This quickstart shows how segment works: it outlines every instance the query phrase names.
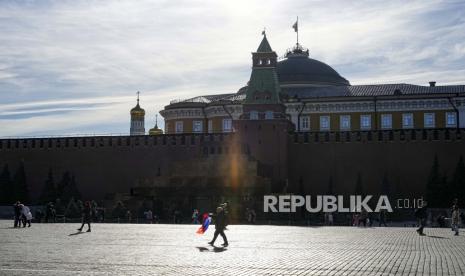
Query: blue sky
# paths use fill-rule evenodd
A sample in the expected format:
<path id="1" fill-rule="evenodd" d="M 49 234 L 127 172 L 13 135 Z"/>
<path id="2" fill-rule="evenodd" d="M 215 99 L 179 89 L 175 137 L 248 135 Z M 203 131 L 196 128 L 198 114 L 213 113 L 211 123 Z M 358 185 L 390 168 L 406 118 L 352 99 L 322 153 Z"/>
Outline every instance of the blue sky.
<path id="1" fill-rule="evenodd" d="M 329 64 L 353 84 L 396 83 L 410 83 L 424 85 L 434 80 L 440 85 L 465 84 L 465 1 L 228 1 L 122 1 L 64 1 L 0 1 L 0 136 L 29 136 L 117 133 L 129 133 L 129 111 L 135 104 L 136 91 L 141 91 L 141 105 L 146 111 L 146 130 L 154 125 L 155 114 L 172 100 L 192 97 L 197 95 L 235 92 L 247 82 L 250 74 L 251 54 L 257 47 L 261 39 L 261 31 L 265 26 L 270 44 L 280 56 L 295 43 L 295 34 L 291 27 L 299 15 L 300 42 L 310 49 L 311 57 Z"/>

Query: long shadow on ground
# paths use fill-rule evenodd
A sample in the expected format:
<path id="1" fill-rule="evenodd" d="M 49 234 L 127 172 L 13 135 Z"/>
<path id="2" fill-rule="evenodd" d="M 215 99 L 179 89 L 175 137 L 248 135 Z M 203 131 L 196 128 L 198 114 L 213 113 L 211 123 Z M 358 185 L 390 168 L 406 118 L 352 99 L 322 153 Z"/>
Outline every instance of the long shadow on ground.
<path id="1" fill-rule="evenodd" d="M 225 247 L 219 247 L 213 246 L 213 250 L 208 249 L 210 248 L 204 247 L 195 247 L 201 252 L 212 252 L 219 253 L 223 252 L 227 250 Z"/>

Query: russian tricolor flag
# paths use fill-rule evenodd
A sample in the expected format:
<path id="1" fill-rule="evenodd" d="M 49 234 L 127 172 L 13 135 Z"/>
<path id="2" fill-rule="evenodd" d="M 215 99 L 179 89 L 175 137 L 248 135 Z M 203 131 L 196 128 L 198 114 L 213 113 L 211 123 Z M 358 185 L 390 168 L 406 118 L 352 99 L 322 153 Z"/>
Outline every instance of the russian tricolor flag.
<path id="1" fill-rule="evenodd" d="M 202 226 L 195 232 L 198 234 L 204 234 L 207 230 L 211 222 L 211 218 L 208 213 L 204 213 L 202 217 L 203 221 Z"/>

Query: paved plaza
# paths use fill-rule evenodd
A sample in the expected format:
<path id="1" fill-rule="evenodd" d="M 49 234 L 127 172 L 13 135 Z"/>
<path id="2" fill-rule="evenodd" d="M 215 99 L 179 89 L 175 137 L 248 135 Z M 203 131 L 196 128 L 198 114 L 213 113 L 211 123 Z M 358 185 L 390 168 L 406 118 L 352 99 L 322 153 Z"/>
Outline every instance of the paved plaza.
<path id="1" fill-rule="evenodd" d="M 11 221 L 0 221 L 0 275 L 439 275 L 465 275 L 465 236 L 454 236 L 450 229 L 426 228 L 427 236 L 419 237 L 412 228 L 307 227 L 230 225 L 226 232 L 231 245 L 226 248 L 209 246 L 207 243 L 214 233 L 210 228 L 204 236 L 195 234 L 197 225 L 94 224 L 91 233 L 77 234 L 78 224 L 35 224 L 31 228 L 13 229 Z M 217 245 L 223 243 L 220 236 Z"/>

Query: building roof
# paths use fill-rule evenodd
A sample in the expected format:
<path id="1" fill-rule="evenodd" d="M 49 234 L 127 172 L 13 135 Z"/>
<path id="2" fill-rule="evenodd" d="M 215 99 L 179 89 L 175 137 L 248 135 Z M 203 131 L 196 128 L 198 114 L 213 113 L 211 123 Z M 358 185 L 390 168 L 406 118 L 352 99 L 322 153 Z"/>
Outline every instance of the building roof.
<path id="1" fill-rule="evenodd" d="M 285 84 L 290 83 L 295 84 L 297 83 L 319 85 L 333 85 L 337 86 L 344 85 L 351 85 L 348 81 L 337 73 L 333 68 L 326 64 L 317 60 L 310 58 L 304 54 L 290 56 L 286 59 L 278 62 L 277 69 L 279 80 L 281 84 Z"/>
<path id="2" fill-rule="evenodd" d="M 263 38 L 256 52 L 262 52 L 264 53 L 273 52 L 273 51 L 266 37 L 266 33 L 265 35 L 264 33 Z"/>
<path id="3" fill-rule="evenodd" d="M 328 97 L 355 96 L 363 97 L 370 96 L 391 96 L 414 95 L 443 94 L 465 93 L 465 85 L 437 86 L 433 87 L 408 84 L 400 83 L 402 84 L 390 84 L 368 85 L 338 86 L 316 87 L 306 87 L 300 88 L 298 87 L 282 88 L 282 91 L 290 97 L 303 98 Z"/>
<path id="4" fill-rule="evenodd" d="M 257 103 L 268 103 L 267 99 L 275 98 L 279 100 L 294 99 L 304 99 L 338 97 L 362 97 L 385 96 L 420 95 L 454 94 L 459 93 L 465 95 L 465 85 L 435 86 L 423 86 L 403 83 L 395 84 L 361 85 L 352 85 L 329 65 L 314 59 L 309 58 L 309 50 L 297 43 L 295 47 L 287 52 L 284 60 L 278 62 L 276 68 L 264 66 L 262 67 L 254 65 L 248 86 L 243 87 L 236 93 L 222 94 L 199 96 L 185 100 L 171 101 L 168 108 L 186 107 L 236 103 L 240 104 Z M 257 50 L 253 55 L 267 55 L 273 52 L 264 32 L 263 38 Z M 265 94 L 265 101 L 260 97 Z M 270 92 L 275 95 L 267 96 Z"/>
<path id="5" fill-rule="evenodd" d="M 165 107 L 166 109 L 175 108 L 186 106 L 192 107 L 193 104 L 200 107 L 204 106 L 208 104 L 214 105 L 215 104 L 221 104 L 242 103 L 245 99 L 246 96 L 244 87 L 236 93 L 221 94 L 209 95 L 199 96 L 187 99 L 181 100 L 175 100 L 171 101 L 169 106 Z"/>
<path id="6" fill-rule="evenodd" d="M 400 83 L 398 84 L 359 85 L 345 86 L 308 87 L 289 87 L 281 88 L 281 93 L 291 98 L 305 99 L 325 97 L 362 97 L 385 96 L 420 95 L 455 94 L 457 93 L 465 95 L 465 85 L 459 85 L 437 86 L 434 87 Z M 227 103 L 242 103 L 245 99 L 245 86 L 236 93 L 221 94 L 200 96 L 184 100 L 172 101 L 171 104 L 194 103 L 214 104 Z"/>
<path id="7" fill-rule="evenodd" d="M 145 114 L 145 110 L 140 107 L 139 103 L 139 101 L 135 107 L 131 109 L 130 114 L 134 116 L 144 116 Z"/>

